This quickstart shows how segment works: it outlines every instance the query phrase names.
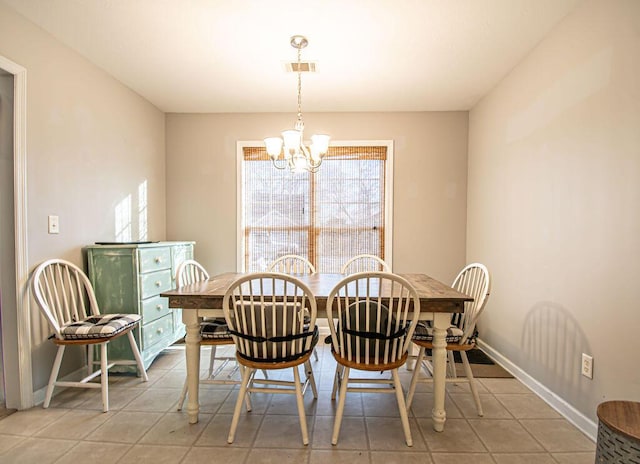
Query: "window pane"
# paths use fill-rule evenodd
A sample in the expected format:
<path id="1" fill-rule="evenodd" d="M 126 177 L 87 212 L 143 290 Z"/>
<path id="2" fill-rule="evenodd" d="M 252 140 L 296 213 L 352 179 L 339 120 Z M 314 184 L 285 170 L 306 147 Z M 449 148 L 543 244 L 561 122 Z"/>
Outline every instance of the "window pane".
<path id="1" fill-rule="evenodd" d="M 310 260 L 319 272 L 339 272 L 343 264 L 351 257 L 364 253 L 376 255 L 384 259 L 385 175 L 386 147 L 331 147 L 318 172 L 295 174 L 287 170 L 276 170 L 266 155 L 264 148 L 245 147 L 243 167 L 243 220 L 245 247 L 245 272 L 265 270 L 273 260 L 285 254 L 298 254 Z"/>
<path id="2" fill-rule="evenodd" d="M 285 254 L 295 254 L 308 255 L 309 241 L 310 212 L 309 173 L 295 174 L 288 171 L 275 169 L 270 161 L 250 161 L 243 163 L 244 184 L 243 195 L 245 234 L 245 269 L 250 272 L 265 270 L 274 259 Z"/>
<path id="3" fill-rule="evenodd" d="M 382 232 L 384 225 L 384 160 L 366 158 L 365 152 L 356 159 L 336 159 L 330 158 L 323 162 L 322 169 L 316 174 L 317 180 L 316 214 L 315 221 L 317 230 L 316 235 L 317 268 L 319 272 L 340 272 L 341 267 L 349 258 L 362 253 L 377 255 L 384 259 L 382 243 Z"/>
<path id="4" fill-rule="evenodd" d="M 342 267 L 347 260 L 352 257 L 359 254 L 371 254 L 381 256 L 380 231 L 373 229 L 358 229 L 338 230 L 324 229 L 319 232 L 317 240 L 318 256 L 317 268 L 324 272 L 339 273 Z"/>
<path id="5" fill-rule="evenodd" d="M 250 229 L 246 235 L 247 250 L 249 250 L 248 257 L 248 263 L 245 263 L 246 271 L 250 272 L 265 271 L 274 259 L 287 254 L 295 254 L 303 256 L 308 256 L 308 230 L 294 230 Z"/>

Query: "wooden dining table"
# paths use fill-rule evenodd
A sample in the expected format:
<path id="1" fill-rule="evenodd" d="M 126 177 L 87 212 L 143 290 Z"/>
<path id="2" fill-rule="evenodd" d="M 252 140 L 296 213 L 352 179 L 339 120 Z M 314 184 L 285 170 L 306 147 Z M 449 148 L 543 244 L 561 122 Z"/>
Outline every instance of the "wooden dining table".
<path id="1" fill-rule="evenodd" d="M 187 412 L 190 423 L 197 423 L 199 412 L 200 334 L 200 323 L 203 317 L 223 317 L 222 303 L 225 294 L 235 280 L 245 274 L 230 272 L 213 276 L 209 280 L 188 285 L 160 294 L 168 299 L 169 308 L 182 309 L 182 320 L 186 327 L 185 345 L 188 393 Z M 446 419 L 445 402 L 446 368 L 446 329 L 449 327 L 452 313 L 460 313 L 464 311 L 464 303 L 474 299 L 427 275 L 426 274 L 399 274 L 408 280 L 416 289 L 420 300 L 420 320 L 432 320 L 434 329 L 433 352 L 433 393 L 434 397 L 432 415 L 434 431 L 443 431 Z M 317 318 L 327 318 L 326 305 L 329 293 L 339 281 L 346 276 L 339 274 L 315 273 L 295 276 L 305 283 L 316 298 L 317 308 Z"/>

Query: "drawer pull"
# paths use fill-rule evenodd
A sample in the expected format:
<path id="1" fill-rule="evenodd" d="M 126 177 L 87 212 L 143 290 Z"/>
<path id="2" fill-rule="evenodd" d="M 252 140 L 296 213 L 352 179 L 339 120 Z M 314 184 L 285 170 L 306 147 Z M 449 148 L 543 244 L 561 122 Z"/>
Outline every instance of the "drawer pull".
<path id="1" fill-rule="evenodd" d="M 163 262 L 162 261 L 161 257 L 156 257 L 155 260 L 155 262 L 159 264 L 159 263 Z"/>
<path id="2" fill-rule="evenodd" d="M 158 328 L 157 331 L 158 334 L 162 334 L 164 330 L 162 329 L 164 328 Z"/>
<path id="3" fill-rule="evenodd" d="M 156 309 L 159 311 L 163 309 L 163 306 L 161 304 L 157 304 L 159 305 L 156 305 Z"/>
<path id="4" fill-rule="evenodd" d="M 156 287 L 160 287 L 161 285 L 161 281 L 156 281 L 155 283 Z"/>

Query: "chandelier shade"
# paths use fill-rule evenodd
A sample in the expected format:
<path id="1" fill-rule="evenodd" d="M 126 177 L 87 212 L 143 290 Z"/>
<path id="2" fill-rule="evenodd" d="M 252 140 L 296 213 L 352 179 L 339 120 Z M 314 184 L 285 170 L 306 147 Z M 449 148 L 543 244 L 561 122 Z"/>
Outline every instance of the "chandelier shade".
<path id="1" fill-rule="evenodd" d="M 304 140 L 304 124 L 302 116 L 301 101 L 301 50 L 308 45 L 308 41 L 304 36 L 296 35 L 291 37 L 290 44 L 297 49 L 297 66 L 293 68 L 297 71 L 297 100 L 298 106 L 297 119 L 293 129 L 283 131 L 280 137 L 269 137 L 264 139 L 266 150 L 276 168 L 281 169 L 288 169 L 294 172 L 301 172 L 305 171 L 316 172 L 320 166 L 329 146 L 330 136 L 323 134 L 316 134 L 311 137 L 311 144 L 307 147 Z"/>

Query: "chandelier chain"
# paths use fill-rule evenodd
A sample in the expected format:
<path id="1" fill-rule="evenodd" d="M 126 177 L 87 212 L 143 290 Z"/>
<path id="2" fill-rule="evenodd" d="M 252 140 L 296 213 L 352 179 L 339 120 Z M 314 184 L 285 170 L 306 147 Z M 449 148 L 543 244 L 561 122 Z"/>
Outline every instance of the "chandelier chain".
<path id="1" fill-rule="evenodd" d="M 301 98 L 301 48 L 298 48 L 297 55 L 298 66 L 297 79 L 297 89 L 298 119 L 300 121 L 302 121 Z"/>

